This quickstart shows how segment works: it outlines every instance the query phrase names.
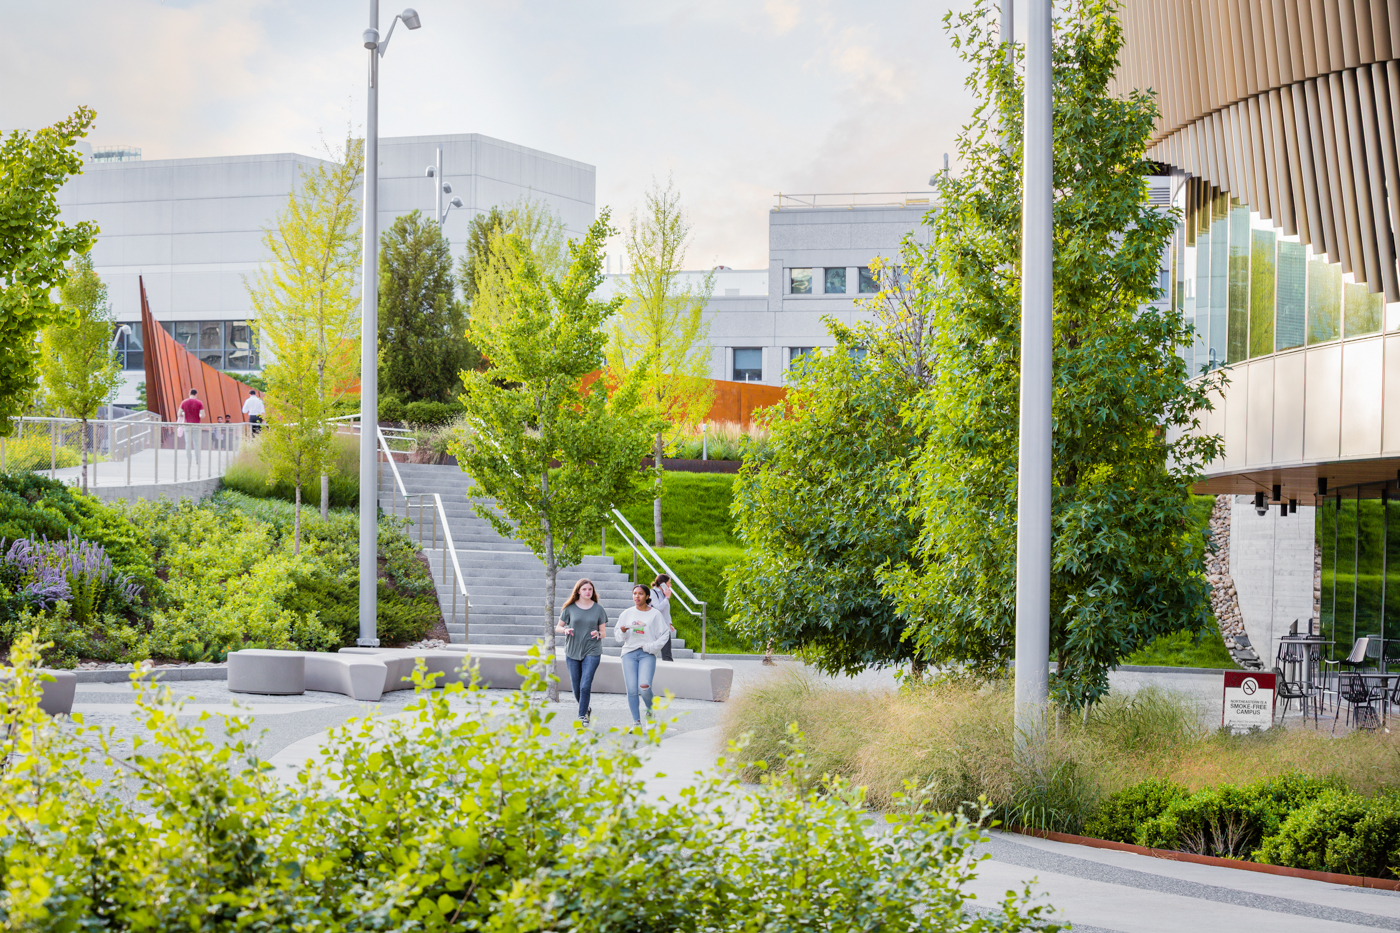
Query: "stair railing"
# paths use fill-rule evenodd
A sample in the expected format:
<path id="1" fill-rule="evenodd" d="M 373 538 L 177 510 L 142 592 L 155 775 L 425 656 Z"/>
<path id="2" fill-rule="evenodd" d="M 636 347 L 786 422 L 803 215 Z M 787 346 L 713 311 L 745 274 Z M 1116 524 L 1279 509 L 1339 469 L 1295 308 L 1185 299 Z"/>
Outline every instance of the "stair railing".
<path id="1" fill-rule="evenodd" d="M 465 643 L 469 636 L 469 596 L 441 496 L 436 493 L 408 494 L 392 451 L 382 430 L 376 428 L 380 452 L 390 465 L 392 480 L 390 484 L 391 504 L 390 513 L 398 517 L 398 498 L 403 498 L 403 516 L 406 521 L 412 521 L 411 509 L 416 499 L 417 517 L 416 525 L 420 552 L 425 548 L 425 505 L 432 514 L 431 548 L 436 549 L 440 527 L 443 539 L 441 562 L 441 573 L 452 592 L 451 620 L 457 620 L 458 594 L 462 597 L 462 619 Z"/>
<path id="2" fill-rule="evenodd" d="M 707 629 L 707 603 L 694 595 L 664 561 L 627 520 L 619 510 L 613 509 L 610 514 L 613 526 L 632 550 L 633 554 L 632 583 L 636 583 L 638 555 L 651 570 L 654 577 L 664 573 L 670 577 L 674 601 L 692 616 L 700 620 L 702 631 L 699 658 L 704 659 L 706 651 Z M 683 594 L 693 605 L 687 604 L 685 599 L 676 599 L 677 594 Z"/>

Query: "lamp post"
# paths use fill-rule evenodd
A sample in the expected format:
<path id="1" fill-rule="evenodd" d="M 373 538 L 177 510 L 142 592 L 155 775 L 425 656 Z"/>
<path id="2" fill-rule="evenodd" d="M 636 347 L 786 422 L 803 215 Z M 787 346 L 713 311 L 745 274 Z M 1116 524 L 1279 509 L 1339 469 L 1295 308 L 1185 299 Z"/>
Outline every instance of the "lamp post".
<path id="1" fill-rule="evenodd" d="M 401 19 L 410 31 L 420 28 L 421 22 L 415 10 L 407 8 L 397 16 L 381 42 L 379 30 L 379 0 L 370 0 L 370 22 L 363 34 L 363 45 L 369 52 L 363 223 L 361 406 L 359 528 L 359 646 L 377 647 L 377 528 L 378 459 L 377 438 L 377 300 L 378 64 L 388 47 L 394 28 Z"/>
<path id="2" fill-rule="evenodd" d="M 460 197 L 452 197 L 445 211 L 442 204 L 442 198 L 444 194 L 451 194 L 453 189 L 450 183 L 444 180 L 435 183 L 435 218 L 440 228 L 444 223 L 447 215 L 453 207 L 462 208 L 463 203 Z M 425 176 L 434 179 L 442 179 L 442 149 L 439 145 L 436 150 L 436 166 L 428 166 L 425 171 Z"/>
<path id="3" fill-rule="evenodd" d="M 1052 266 L 1053 254 L 1051 0 L 1027 0 L 1027 27 L 1023 171 L 1022 298 L 1019 439 L 1015 670 L 1015 718 L 1017 751 L 1023 755 L 1043 744 L 1048 691 L 1051 538 L 1052 346 Z M 1003 14 L 1008 24 L 1011 0 L 1003 0 Z"/>

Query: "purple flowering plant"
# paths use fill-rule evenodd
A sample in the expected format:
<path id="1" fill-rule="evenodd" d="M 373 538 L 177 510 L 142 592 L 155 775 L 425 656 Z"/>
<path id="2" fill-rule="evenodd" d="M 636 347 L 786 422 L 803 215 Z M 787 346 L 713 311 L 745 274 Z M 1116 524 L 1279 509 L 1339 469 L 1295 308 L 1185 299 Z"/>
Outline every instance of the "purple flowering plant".
<path id="1" fill-rule="evenodd" d="M 25 608 L 45 610 L 64 600 L 70 604 L 76 622 L 85 623 L 93 614 L 134 605 L 141 595 L 141 587 L 127 574 L 117 571 L 101 544 L 80 539 L 71 532 L 66 540 L 51 541 L 46 538 L 19 538 L 8 543 L 0 537 L 0 595 L 7 615 L 13 615 Z"/>

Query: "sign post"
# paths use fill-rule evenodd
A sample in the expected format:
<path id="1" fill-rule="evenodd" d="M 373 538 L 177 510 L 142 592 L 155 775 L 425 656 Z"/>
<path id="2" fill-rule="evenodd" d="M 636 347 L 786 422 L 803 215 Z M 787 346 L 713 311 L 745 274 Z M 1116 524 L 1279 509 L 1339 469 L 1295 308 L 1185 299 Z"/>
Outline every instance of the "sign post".
<path id="1" fill-rule="evenodd" d="M 1270 673 L 1239 671 L 1226 671 L 1224 675 L 1222 726 L 1234 732 L 1248 731 L 1252 729 L 1268 729 L 1273 725 L 1276 690 L 1276 674 Z"/>

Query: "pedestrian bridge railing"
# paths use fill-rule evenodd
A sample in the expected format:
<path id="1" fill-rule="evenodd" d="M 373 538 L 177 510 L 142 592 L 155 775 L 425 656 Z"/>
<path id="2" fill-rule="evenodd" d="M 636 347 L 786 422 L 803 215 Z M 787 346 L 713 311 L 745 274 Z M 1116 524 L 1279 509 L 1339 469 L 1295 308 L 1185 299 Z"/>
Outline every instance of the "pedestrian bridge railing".
<path id="1" fill-rule="evenodd" d="M 89 486 L 123 486 L 177 483 L 222 476 L 252 434 L 247 423 L 192 423 L 163 421 L 155 412 L 139 412 L 118 418 L 87 420 L 53 417 L 24 417 L 16 420 L 14 434 L 0 438 L 0 471 L 28 471 L 76 485 L 82 484 L 85 472 Z"/>

